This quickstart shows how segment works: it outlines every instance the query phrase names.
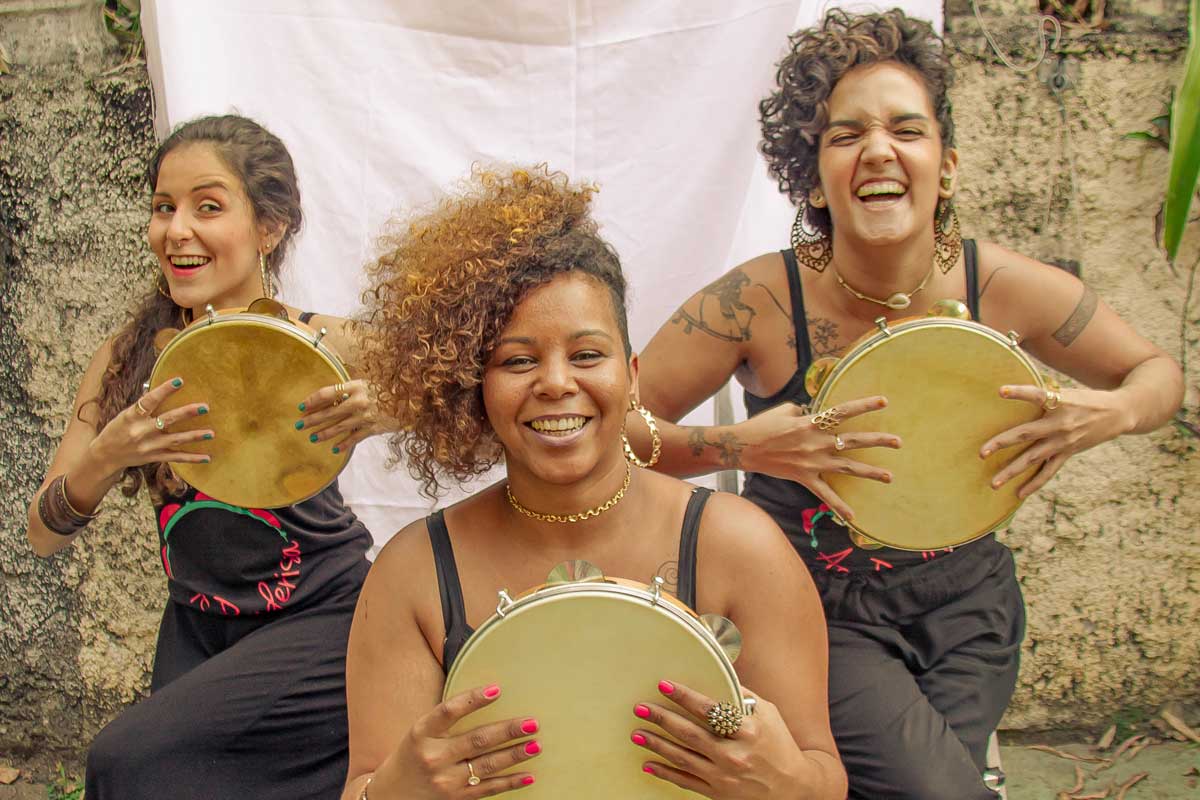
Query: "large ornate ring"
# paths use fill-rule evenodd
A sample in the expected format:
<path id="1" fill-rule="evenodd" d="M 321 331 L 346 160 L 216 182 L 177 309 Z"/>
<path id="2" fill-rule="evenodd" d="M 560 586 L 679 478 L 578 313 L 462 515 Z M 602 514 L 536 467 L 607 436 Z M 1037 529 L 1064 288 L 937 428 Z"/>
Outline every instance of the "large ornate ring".
<path id="1" fill-rule="evenodd" d="M 470 787 L 478 786 L 481 780 L 474 772 L 471 762 L 467 759 L 466 764 L 468 770 L 469 776 L 467 780 L 467 785 Z"/>
<path id="2" fill-rule="evenodd" d="M 345 390 L 345 384 L 341 383 L 336 383 L 333 388 L 335 395 L 333 402 L 333 405 L 339 405 L 347 399 L 348 399 L 349 395 Z"/>
<path id="3" fill-rule="evenodd" d="M 160 431 L 164 431 L 166 427 L 166 424 L 161 416 L 155 418 L 155 425 L 156 429 Z"/>
<path id="4" fill-rule="evenodd" d="M 741 709 L 729 703 L 723 701 L 715 704 L 710 708 L 707 714 L 707 724 L 714 734 L 727 738 L 733 737 L 740 729 L 743 718 L 743 713 Z"/>
<path id="5" fill-rule="evenodd" d="M 1061 404 L 1062 398 L 1061 392 L 1054 390 L 1046 390 L 1044 399 L 1042 403 L 1042 408 L 1046 411 L 1051 411 L 1057 408 Z"/>
<path id="6" fill-rule="evenodd" d="M 840 451 L 844 450 L 846 446 L 845 442 L 840 435 L 834 433 L 834 446 L 836 451 Z"/>
<path id="7" fill-rule="evenodd" d="M 150 411 L 145 408 L 142 404 L 142 398 L 138 398 L 135 405 L 137 412 L 140 416 L 146 417 L 150 417 Z"/>
<path id="8" fill-rule="evenodd" d="M 840 423 L 843 417 L 843 413 L 836 407 L 832 407 L 819 413 L 812 419 L 812 423 L 819 429 L 823 431 L 830 431 L 836 429 Z"/>

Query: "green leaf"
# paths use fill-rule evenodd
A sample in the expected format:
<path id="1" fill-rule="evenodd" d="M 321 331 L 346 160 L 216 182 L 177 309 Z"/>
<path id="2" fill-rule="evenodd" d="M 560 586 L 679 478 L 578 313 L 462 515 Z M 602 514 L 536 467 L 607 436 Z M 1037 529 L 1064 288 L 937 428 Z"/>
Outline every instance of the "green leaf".
<path id="1" fill-rule="evenodd" d="M 1127 133 L 1122 136 L 1123 139 L 1137 140 L 1142 141 L 1159 141 L 1159 137 L 1147 131 L 1136 131 Z"/>
<path id="2" fill-rule="evenodd" d="M 1185 62 L 1183 81 L 1175 98 L 1171 118 L 1171 162 L 1165 203 L 1163 245 L 1169 260 L 1173 262 L 1179 250 L 1190 207 L 1200 174 L 1200 0 L 1191 0 L 1189 27 L 1190 40 Z"/>

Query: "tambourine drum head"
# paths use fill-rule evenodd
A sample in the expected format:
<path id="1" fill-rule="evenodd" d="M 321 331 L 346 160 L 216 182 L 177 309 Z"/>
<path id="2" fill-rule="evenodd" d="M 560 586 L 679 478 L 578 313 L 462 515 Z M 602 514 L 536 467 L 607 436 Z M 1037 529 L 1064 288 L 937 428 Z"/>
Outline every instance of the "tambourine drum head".
<path id="1" fill-rule="evenodd" d="M 173 432 L 209 428 L 216 432 L 215 438 L 180 449 L 212 454 L 211 464 L 172 463 L 172 468 L 184 481 L 220 501 L 246 508 L 279 508 L 311 497 L 332 482 L 347 462 L 348 453 L 332 454 L 332 443 L 310 443 L 308 430 L 297 430 L 298 403 L 318 388 L 349 380 L 341 364 L 313 346 L 306 328 L 286 329 L 291 323 L 260 319 L 254 315 L 243 314 L 218 318 L 209 325 L 203 320 L 182 332 L 163 350 L 151 376 L 152 387 L 179 375 L 185 384 L 160 407 L 159 412 L 196 402 L 207 402 L 210 412 L 171 426 Z"/>
<path id="2" fill-rule="evenodd" d="M 535 717 L 541 725 L 536 737 L 543 746 L 543 754 L 506 772 L 531 771 L 537 782 L 520 793 L 527 798 L 587 800 L 692 798 L 698 796 L 643 773 L 641 765 L 656 756 L 631 742 L 631 733 L 644 722 L 632 713 L 637 702 L 672 704 L 657 691 L 658 681 L 668 678 L 687 685 L 715 699 L 740 704 L 739 687 L 731 667 L 715 654 L 714 648 L 677 617 L 638 598 L 610 594 L 592 588 L 528 602 L 519 599 L 502 620 L 482 626 L 462 650 L 447 679 L 445 697 L 476 687 L 498 684 L 503 690 L 497 702 L 467 717 L 454 730 L 458 733 L 498 719 Z"/>
<path id="3" fill-rule="evenodd" d="M 1016 491 L 1033 472 L 1034 467 L 996 491 L 989 486 L 994 475 L 1024 448 L 1010 447 L 981 460 L 977 452 L 988 439 L 1005 430 L 1041 416 L 1041 410 L 1029 403 L 1000 398 L 999 387 L 1006 384 L 1042 384 L 1031 364 L 997 335 L 974 323 L 951 320 L 923 321 L 895 325 L 890 336 L 877 333 L 873 343 L 847 354 L 818 396 L 821 410 L 857 398 L 884 394 L 889 402 L 888 408 L 845 420 L 836 432 L 885 431 L 902 437 L 902 449 L 871 448 L 852 451 L 851 458 L 891 470 L 895 479 L 890 485 L 828 472 L 824 479 L 856 511 L 852 527 L 883 545 L 917 551 L 940 549 L 971 541 L 997 528 L 1020 506 Z"/>

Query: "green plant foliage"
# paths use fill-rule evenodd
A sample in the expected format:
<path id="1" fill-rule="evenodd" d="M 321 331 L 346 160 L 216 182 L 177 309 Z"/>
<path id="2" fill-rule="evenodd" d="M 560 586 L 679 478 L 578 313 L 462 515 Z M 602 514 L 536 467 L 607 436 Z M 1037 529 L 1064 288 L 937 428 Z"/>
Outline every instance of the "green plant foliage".
<path id="1" fill-rule="evenodd" d="M 1179 249 L 1193 197 L 1200 174 L 1200 0 L 1190 0 L 1189 34 L 1190 40 L 1185 62 L 1183 81 L 1176 96 L 1171 116 L 1171 163 L 1164 208 L 1163 245 L 1169 261 L 1174 262 Z"/>
<path id="2" fill-rule="evenodd" d="M 61 762 L 56 765 L 57 773 L 47 788 L 47 800 L 84 800 L 84 788 L 76 778 L 68 776 Z"/>

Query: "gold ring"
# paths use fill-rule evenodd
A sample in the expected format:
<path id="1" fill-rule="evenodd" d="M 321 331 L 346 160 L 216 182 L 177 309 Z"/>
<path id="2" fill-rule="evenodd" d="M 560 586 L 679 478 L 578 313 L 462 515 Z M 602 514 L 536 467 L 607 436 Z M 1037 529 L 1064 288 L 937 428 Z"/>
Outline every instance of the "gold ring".
<path id="1" fill-rule="evenodd" d="M 845 449 L 846 445 L 843 439 L 838 434 L 834 434 L 834 446 L 836 451 L 841 451 Z"/>
<path id="2" fill-rule="evenodd" d="M 823 431 L 828 431 L 836 429 L 842 420 L 843 414 L 837 407 L 832 407 L 821 412 L 812 418 L 812 423 L 819 429 Z"/>
<path id="3" fill-rule="evenodd" d="M 138 398 L 135 404 L 137 411 L 141 416 L 146 417 L 150 417 L 150 411 L 144 408 L 142 404 L 142 398 Z"/>
<path id="4" fill-rule="evenodd" d="M 1057 408 L 1061 403 L 1062 397 L 1060 392 L 1056 390 L 1046 390 L 1044 399 L 1041 407 L 1046 411 L 1051 411 Z"/>
<path id="5" fill-rule="evenodd" d="M 155 419 L 155 427 L 160 431 L 165 430 L 166 425 L 164 421 L 161 416 Z"/>
<path id="6" fill-rule="evenodd" d="M 467 782 L 467 786 L 472 787 L 476 786 L 482 781 L 474 772 L 471 762 L 467 759 L 466 763 L 469 775 Z"/>
<path id="7" fill-rule="evenodd" d="M 729 703 L 722 701 L 713 705 L 707 713 L 707 724 L 714 734 L 726 738 L 732 738 L 740 729 L 743 718 L 743 713 L 741 709 Z"/>

